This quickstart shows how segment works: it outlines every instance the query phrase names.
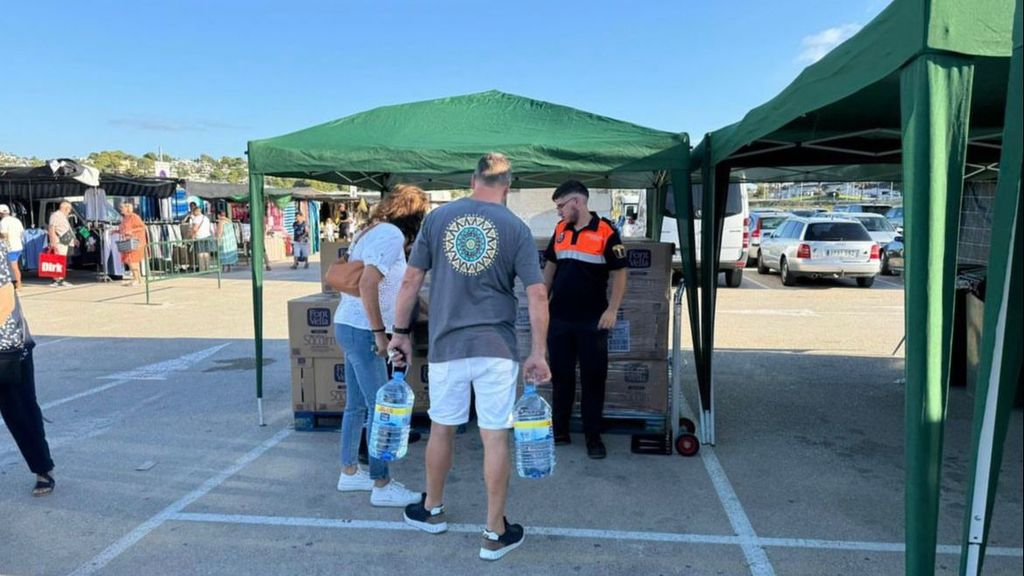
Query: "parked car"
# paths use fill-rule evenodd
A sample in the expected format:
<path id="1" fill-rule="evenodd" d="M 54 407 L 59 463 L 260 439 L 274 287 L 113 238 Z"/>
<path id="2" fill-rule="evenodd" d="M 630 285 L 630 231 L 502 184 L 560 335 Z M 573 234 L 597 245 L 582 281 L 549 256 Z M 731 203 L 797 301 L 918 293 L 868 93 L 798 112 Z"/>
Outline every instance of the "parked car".
<path id="1" fill-rule="evenodd" d="M 882 247 L 881 256 L 880 273 L 883 275 L 903 275 L 904 266 L 905 250 L 902 233 L 900 233 L 893 240 Z"/>
<path id="2" fill-rule="evenodd" d="M 779 270 L 784 285 L 793 286 L 800 277 L 821 278 L 855 278 L 860 287 L 871 287 L 880 270 L 880 247 L 871 237 L 864 225 L 853 219 L 846 220 L 833 217 L 817 217 L 807 218 L 795 217 L 787 220 L 770 235 L 761 241 L 758 268 L 759 274 L 766 274 L 773 270 Z"/>
<path id="3" fill-rule="evenodd" d="M 871 213 L 830 213 L 822 216 L 844 219 L 853 219 L 862 223 L 865 227 L 872 238 L 879 246 L 883 246 L 893 240 L 897 234 L 896 230 L 885 216 Z"/>
<path id="4" fill-rule="evenodd" d="M 903 206 L 899 205 L 891 208 L 885 215 L 886 217 L 894 227 L 901 228 L 903 227 Z"/>
<path id="5" fill-rule="evenodd" d="M 884 215 L 892 208 L 891 205 L 876 203 L 843 203 L 835 205 L 832 212 L 841 213 L 870 213 Z"/>
<path id="6" fill-rule="evenodd" d="M 740 287 L 742 280 L 743 270 L 746 266 L 750 240 L 748 192 L 745 184 L 736 183 L 729 185 L 725 209 L 725 217 L 720 251 L 719 272 L 724 273 L 727 287 Z M 660 241 L 676 244 L 673 259 L 673 283 L 681 276 L 682 266 L 681 254 L 678 243 L 677 223 L 674 217 L 665 217 Z M 694 222 L 696 237 L 695 247 L 698 267 L 701 268 L 701 209 L 702 188 L 700 184 L 692 187 Z M 673 193 L 670 189 L 667 196 L 666 209 L 669 214 L 675 214 Z"/>
<path id="7" fill-rule="evenodd" d="M 786 212 L 762 210 L 762 211 L 751 212 L 749 221 L 750 241 L 750 245 L 747 262 L 748 267 L 756 265 L 760 251 L 760 245 L 762 237 L 769 235 L 780 225 L 794 215 Z"/>
<path id="8" fill-rule="evenodd" d="M 827 210 L 819 208 L 813 208 L 809 209 L 803 209 L 791 210 L 790 212 L 793 216 L 806 217 L 812 217 L 817 215 L 823 213 L 827 212 Z"/>

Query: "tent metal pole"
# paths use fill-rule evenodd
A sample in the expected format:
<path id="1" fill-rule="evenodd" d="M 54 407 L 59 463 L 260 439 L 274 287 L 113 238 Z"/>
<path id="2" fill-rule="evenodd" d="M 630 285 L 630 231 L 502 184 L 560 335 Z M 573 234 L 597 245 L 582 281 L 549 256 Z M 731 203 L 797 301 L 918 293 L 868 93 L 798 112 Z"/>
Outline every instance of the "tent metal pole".
<path id="1" fill-rule="evenodd" d="M 250 259 L 252 278 L 256 390 L 259 426 L 265 426 L 262 404 L 263 392 L 263 324 L 262 320 L 263 304 L 263 258 L 265 253 L 264 240 L 264 214 L 265 210 L 264 189 L 264 175 L 253 170 L 253 160 L 250 148 L 249 152 L 250 225 L 251 252 Z"/>

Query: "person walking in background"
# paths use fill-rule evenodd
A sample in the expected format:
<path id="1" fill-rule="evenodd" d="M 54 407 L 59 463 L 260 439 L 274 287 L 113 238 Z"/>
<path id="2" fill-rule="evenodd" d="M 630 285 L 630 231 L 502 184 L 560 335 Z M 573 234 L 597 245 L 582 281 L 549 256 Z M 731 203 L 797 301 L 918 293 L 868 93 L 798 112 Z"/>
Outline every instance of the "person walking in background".
<path id="1" fill-rule="evenodd" d="M 364 266 L 359 285 L 360 298 L 343 293 L 335 315 L 336 339 L 345 355 L 346 386 L 348 391 L 342 424 L 340 457 L 342 468 L 337 487 L 340 492 L 371 490 L 371 505 L 401 507 L 420 501 L 420 493 L 411 491 L 390 477 L 388 463 L 369 457 L 369 471 L 358 468 L 358 452 L 364 421 L 367 427 L 367 437 L 371 437 L 373 418 L 366 415 L 373 412 L 378 390 L 386 384 L 388 378 L 385 358 L 388 346 L 387 332 L 395 324 L 395 308 L 398 290 L 406 269 L 405 245 L 408 237 L 414 238 L 427 211 L 428 203 L 425 195 L 419 187 L 398 185 L 378 204 L 373 214 L 370 226 L 357 236 L 349 253 L 349 261 L 363 261 Z"/>
<path id="2" fill-rule="evenodd" d="M 13 278 L 14 289 L 21 289 L 21 274 L 19 261 L 23 248 L 23 240 L 24 228 L 22 222 L 12 214 L 10 208 L 5 204 L 0 204 L 0 242 L 6 242 L 8 249 L 8 260 Z"/>
<path id="3" fill-rule="evenodd" d="M 231 272 L 232 266 L 238 263 L 238 246 L 234 223 L 231 219 L 229 210 L 222 208 L 218 213 L 216 234 L 218 239 L 220 263 L 224 272 Z"/>
<path id="4" fill-rule="evenodd" d="M 77 243 L 68 217 L 73 209 L 70 202 L 64 200 L 59 203 L 59 208 L 50 215 L 48 224 L 49 246 L 56 254 L 67 257 L 70 247 Z M 60 277 L 53 280 L 50 287 L 72 287 L 71 283 L 66 281 L 66 277 Z"/>
<path id="5" fill-rule="evenodd" d="M 570 444 L 569 423 L 575 399 L 577 362 L 581 377 L 581 410 L 588 457 L 595 459 L 606 458 L 606 448 L 601 438 L 601 431 L 608 363 L 608 332 L 615 325 L 626 288 L 626 250 L 612 223 L 588 209 L 589 190 L 580 182 L 570 179 L 559 186 L 552 197 L 561 220 L 557 225 L 545 253 L 544 281 L 550 293 L 550 326 L 548 337 L 553 382 L 553 423 L 555 445 Z M 611 298 L 606 297 L 609 274 L 613 280 Z"/>
<path id="6" fill-rule="evenodd" d="M 8 262 L 9 255 L 6 243 L 0 241 L 0 415 L 8 428 L 29 468 L 36 476 L 33 496 L 45 496 L 54 490 L 55 482 L 51 473 L 54 468 L 45 434 L 43 418 L 36 398 L 33 357 L 34 344 L 14 288 L 12 272 Z"/>
<path id="7" fill-rule="evenodd" d="M 293 235 L 292 248 L 294 261 L 291 269 L 297 269 L 300 263 L 304 263 L 304 268 L 309 269 L 309 251 L 310 237 L 309 226 L 306 220 L 305 214 L 297 211 L 293 225 Z"/>
<path id="8" fill-rule="evenodd" d="M 511 183 L 511 166 L 505 155 L 490 153 L 480 159 L 471 181 L 472 195 L 436 209 L 428 215 L 417 238 L 399 294 L 392 345 L 397 365 L 406 364 L 413 354 L 409 337 L 414 307 L 427 270 L 431 272 L 429 342 L 429 380 L 431 431 L 426 451 L 427 491 L 418 502 L 405 507 L 405 522 L 430 534 L 447 531 L 444 488 L 452 463 L 456 427 L 468 422 L 471 388 L 475 391 L 477 419 L 484 448 L 484 476 L 487 492 L 487 518 L 479 557 L 495 561 L 520 545 L 525 537 L 522 525 L 509 523 L 505 515 L 510 469 L 509 439 L 519 368 L 515 325 L 517 301 L 513 285 L 517 276 L 527 289 L 533 346 L 523 368 L 529 381 L 546 381 L 551 377 L 546 360 L 547 296 L 530 228 L 504 205 Z"/>
<path id="9" fill-rule="evenodd" d="M 346 204 L 342 204 L 338 214 L 338 219 L 339 239 L 346 241 L 351 239 L 353 219 Z"/>
<path id="10" fill-rule="evenodd" d="M 119 230 L 120 241 L 134 240 L 135 248 L 121 252 L 122 262 L 129 268 L 132 278 L 123 282 L 123 286 L 139 285 L 142 281 L 141 270 L 142 264 L 145 260 L 147 237 L 145 224 L 134 210 L 134 205 L 128 202 L 124 202 L 119 206 L 122 218 Z"/>
<path id="11" fill-rule="evenodd" d="M 192 233 L 192 237 L 195 241 L 194 245 L 197 258 L 195 264 L 200 272 L 209 269 L 209 253 L 211 248 L 209 244 L 213 236 L 213 226 L 209 219 L 198 205 L 192 203 L 193 207 L 191 216 L 189 221 L 191 225 Z"/>
<path id="12" fill-rule="evenodd" d="M 328 215 L 322 226 L 322 230 L 323 240 L 326 242 L 334 242 L 337 238 L 337 226 L 333 219 Z"/>

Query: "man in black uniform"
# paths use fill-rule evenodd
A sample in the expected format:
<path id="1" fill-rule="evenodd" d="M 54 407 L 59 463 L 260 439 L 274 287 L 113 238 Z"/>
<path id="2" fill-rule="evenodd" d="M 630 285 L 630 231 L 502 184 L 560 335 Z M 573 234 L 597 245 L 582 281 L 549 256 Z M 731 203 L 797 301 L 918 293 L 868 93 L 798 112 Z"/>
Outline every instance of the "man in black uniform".
<path id="1" fill-rule="evenodd" d="M 576 367 L 579 362 L 581 381 L 581 409 L 588 456 L 597 459 L 606 457 L 606 449 L 600 437 L 607 374 L 608 352 L 608 331 L 614 327 L 626 288 L 626 250 L 613 224 L 588 209 L 589 190 L 580 182 L 571 179 L 558 186 L 552 197 L 561 218 L 545 252 L 544 279 L 550 295 L 548 345 L 553 386 L 553 423 L 555 445 L 570 444 L 569 423 L 575 398 Z M 613 279 L 611 297 L 606 296 L 609 276 Z"/>

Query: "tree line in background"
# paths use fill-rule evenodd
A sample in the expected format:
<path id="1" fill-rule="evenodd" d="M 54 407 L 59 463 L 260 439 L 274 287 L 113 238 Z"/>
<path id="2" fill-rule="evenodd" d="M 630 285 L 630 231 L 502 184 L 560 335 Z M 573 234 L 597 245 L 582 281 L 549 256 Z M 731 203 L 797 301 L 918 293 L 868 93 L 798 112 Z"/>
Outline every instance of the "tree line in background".
<path id="1" fill-rule="evenodd" d="M 164 154 L 163 161 L 170 163 L 172 176 L 187 180 L 243 184 L 248 181 L 247 162 L 245 158 L 224 156 L 218 159 L 204 153 L 194 159 L 177 158 Z M 135 176 L 154 176 L 156 172 L 156 162 L 160 160 L 158 153 L 150 152 L 138 156 L 118 150 L 106 150 L 92 153 L 78 160 L 105 173 L 124 174 Z M 323 191 L 336 191 L 340 189 L 336 184 L 310 180 L 274 177 L 266 177 L 266 186 L 277 188 L 308 187 Z M 29 158 L 10 156 L 14 165 L 36 166 L 43 164 L 44 160 L 33 157 Z"/>

